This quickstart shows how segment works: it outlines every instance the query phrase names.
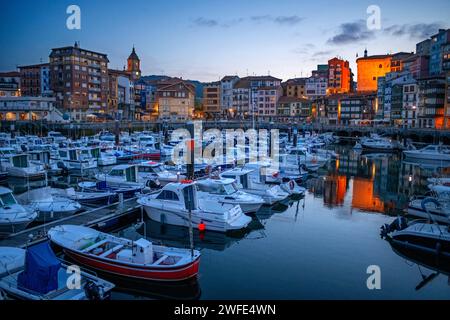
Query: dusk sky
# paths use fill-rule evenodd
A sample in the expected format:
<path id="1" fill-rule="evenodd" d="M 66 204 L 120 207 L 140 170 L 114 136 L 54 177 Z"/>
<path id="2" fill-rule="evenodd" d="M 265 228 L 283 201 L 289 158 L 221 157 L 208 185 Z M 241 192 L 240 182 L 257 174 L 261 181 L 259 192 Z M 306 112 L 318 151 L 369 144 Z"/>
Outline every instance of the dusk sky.
<path id="1" fill-rule="evenodd" d="M 0 71 L 10 71 L 21 65 L 47 62 L 51 48 L 72 45 L 78 40 L 83 48 L 108 54 L 111 68 L 122 69 L 134 43 L 141 62 L 143 75 L 161 74 L 205 81 L 215 81 L 226 75 L 269 74 L 284 79 L 309 75 L 317 64 L 324 63 L 334 56 L 340 56 L 350 61 L 352 68 L 356 74 L 355 58 L 357 53 L 361 56 L 366 46 L 370 54 L 381 54 L 415 50 L 415 44 L 437 32 L 439 27 L 447 29 L 450 25 L 450 0 L 368 1 L 350 1 L 250 0 L 208 0 L 162 1 L 154 0 L 116 1 L 107 0 L 57 1 L 11 1 L 1 0 L 0 18 L 3 33 L 0 39 Z M 66 9 L 71 3 L 81 7 L 81 30 L 67 30 L 66 25 Z M 367 7 L 374 4 L 381 8 L 381 30 L 369 31 L 366 26 Z"/>

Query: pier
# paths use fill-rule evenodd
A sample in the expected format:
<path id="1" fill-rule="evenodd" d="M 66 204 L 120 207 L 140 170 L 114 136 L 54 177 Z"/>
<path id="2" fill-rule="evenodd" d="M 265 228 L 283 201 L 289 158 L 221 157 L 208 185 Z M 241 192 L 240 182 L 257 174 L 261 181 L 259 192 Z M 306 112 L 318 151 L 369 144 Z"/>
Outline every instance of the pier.
<path id="1" fill-rule="evenodd" d="M 445 144 L 450 144 L 450 130 L 443 130 L 423 128 L 406 128 L 385 126 L 332 125 L 319 123 L 305 124 L 298 122 L 294 119 L 292 123 L 281 122 L 255 121 L 255 129 L 277 129 L 281 131 L 288 132 L 296 127 L 300 132 L 307 131 L 320 133 L 327 132 L 333 132 L 336 136 L 344 138 L 355 138 L 369 135 L 372 133 L 382 134 L 398 139 L 410 139 L 417 142 L 436 143 L 441 142 Z M 114 133 L 117 130 L 130 132 L 146 130 L 155 132 L 167 130 L 175 130 L 181 128 L 186 128 L 186 122 L 138 121 L 129 121 L 85 122 L 63 123 L 48 123 L 44 121 L 37 121 L 33 122 L 25 121 L 0 121 L 0 129 L 3 131 L 13 131 L 23 134 L 27 134 L 46 135 L 48 131 L 58 131 L 67 136 L 75 138 L 95 134 L 103 130 L 107 130 Z M 247 130 L 253 128 L 253 122 L 249 120 L 214 120 L 206 121 L 202 120 L 202 125 L 204 130 L 211 129 L 240 129 Z"/>
<path id="2" fill-rule="evenodd" d="M 122 203 L 118 202 L 113 204 L 93 209 L 68 217 L 47 223 L 27 229 L 0 240 L 0 247 L 18 247 L 23 248 L 46 240 L 48 230 L 59 225 L 81 225 L 89 227 L 101 227 L 111 221 L 125 217 L 141 210 L 141 206 L 137 202 L 137 197 L 123 201 Z"/>

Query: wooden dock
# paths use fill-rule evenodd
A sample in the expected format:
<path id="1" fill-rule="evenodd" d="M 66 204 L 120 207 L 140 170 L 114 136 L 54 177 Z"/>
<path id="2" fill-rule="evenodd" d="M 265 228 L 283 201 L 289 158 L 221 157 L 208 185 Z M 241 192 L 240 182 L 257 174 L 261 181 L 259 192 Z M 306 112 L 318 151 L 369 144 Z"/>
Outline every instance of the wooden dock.
<path id="1" fill-rule="evenodd" d="M 100 225 L 110 220 L 118 218 L 141 210 L 141 206 L 137 202 L 137 197 L 123 201 L 123 203 L 116 203 L 86 211 L 72 216 L 33 227 L 12 235 L 7 238 L 0 240 L 0 247 L 17 247 L 21 248 L 47 240 L 47 233 L 50 228 L 60 225 L 70 224 L 73 225 L 82 225 L 90 227 Z"/>

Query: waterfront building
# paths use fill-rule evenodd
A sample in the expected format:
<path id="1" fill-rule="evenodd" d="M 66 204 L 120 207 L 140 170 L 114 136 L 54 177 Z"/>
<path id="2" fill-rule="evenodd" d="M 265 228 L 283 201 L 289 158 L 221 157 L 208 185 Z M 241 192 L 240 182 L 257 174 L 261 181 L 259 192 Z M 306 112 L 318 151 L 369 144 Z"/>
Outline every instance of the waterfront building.
<path id="1" fill-rule="evenodd" d="M 14 97 L 21 96 L 20 81 L 20 74 L 21 73 L 13 71 L 15 72 L 4 72 L 0 73 L 0 97 Z"/>
<path id="2" fill-rule="evenodd" d="M 419 90 L 419 110 L 418 119 L 420 128 L 429 128 L 442 129 L 444 125 L 444 116 L 445 96 L 446 80 L 444 76 L 429 76 L 431 77 L 423 78 L 418 80 Z"/>
<path id="3" fill-rule="evenodd" d="M 137 54 L 136 53 L 134 45 L 131 53 L 127 60 L 127 70 L 130 75 L 131 79 L 133 82 L 139 80 L 141 76 L 141 69 L 140 60 Z"/>
<path id="4" fill-rule="evenodd" d="M 443 70 L 445 73 L 445 80 L 446 84 L 445 91 L 445 101 L 444 122 L 444 128 L 446 129 L 450 129 L 450 42 L 449 42 L 443 46 Z"/>
<path id="5" fill-rule="evenodd" d="M 443 73 L 443 47 L 446 43 L 450 42 L 450 29 L 440 29 L 438 33 L 432 36 L 431 36 L 430 59 L 429 64 L 430 62 L 429 69 L 431 76 L 442 75 Z"/>
<path id="6" fill-rule="evenodd" d="M 384 76 L 391 71 L 391 65 L 392 55 L 378 55 L 368 56 L 366 49 L 365 52 L 364 57 L 359 58 L 356 60 L 357 64 L 357 92 L 372 92 L 377 91 L 378 78 Z"/>
<path id="7" fill-rule="evenodd" d="M 373 120 L 374 118 L 376 106 L 376 93 L 365 93 L 363 94 L 351 94 L 345 97 L 340 100 L 340 114 L 341 124 L 348 125 L 355 124 L 357 120 Z"/>
<path id="8" fill-rule="evenodd" d="M 185 121 L 192 118 L 193 116 L 195 104 L 195 86 L 188 82 L 178 78 L 171 78 L 171 79 L 159 81 L 156 94 L 157 104 L 156 108 L 157 108 L 160 120 L 167 121 Z"/>
<path id="9" fill-rule="evenodd" d="M 415 54 L 403 60 L 403 69 L 406 70 L 411 73 L 413 78 L 417 79 L 429 76 L 429 55 L 421 55 Z"/>
<path id="10" fill-rule="evenodd" d="M 428 56 L 430 55 L 431 43 L 431 39 L 426 39 L 416 44 L 416 54 L 420 56 Z"/>
<path id="11" fill-rule="evenodd" d="M 224 116 L 228 115 L 230 117 L 234 117 L 236 114 L 236 110 L 233 105 L 233 89 L 239 78 L 238 76 L 226 76 L 221 79 L 220 84 L 221 109 Z"/>
<path id="12" fill-rule="evenodd" d="M 49 97 L 12 96 L 0 96 L 0 120 L 5 121 L 41 121 L 43 120 L 49 122 L 66 122 L 63 116 L 63 113 L 55 107 L 55 98 Z"/>
<path id="13" fill-rule="evenodd" d="M 283 96 L 279 98 L 277 106 L 277 120 L 280 122 L 288 122 L 303 123 L 309 119 L 311 115 L 311 108 L 310 103 L 307 99 L 289 96 Z"/>
<path id="14" fill-rule="evenodd" d="M 50 66 L 47 62 L 43 64 L 32 65 L 26 66 L 20 66 L 18 67 L 20 74 L 21 88 L 21 92 L 22 96 L 29 96 L 33 97 L 44 96 L 51 96 L 52 94 L 50 83 Z"/>
<path id="15" fill-rule="evenodd" d="M 327 94 L 334 94 L 347 93 L 351 91 L 352 73 L 348 61 L 336 57 L 328 61 L 328 87 Z"/>
<path id="16" fill-rule="evenodd" d="M 269 120 L 277 115 L 276 109 L 278 100 L 282 95 L 281 79 L 270 76 L 248 76 L 250 77 L 241 78 L 235 85 L 233 91 L 233 107 L 240 118 L 246 118 L 255 116 L 262 120 Z"/>
<path id="17" fill-rule="evenodd" d="M 130 78 L 132 76 L 127 71 L 123 71 L 110 69 L 108 70 L 109 82 L 108 80 L 109 85 L 108 104 L 109 114 L 115 119 L 120 120 L 124 119 L 129 120 L 134 120 L 135 110 L 134 89 L 134 85 Z"/>
<path id="18" fill-rule="evenodd" d="M 221 81 L 215 82 L 205 83 L 203 89 L 203 111 L 206 116 L 212 118 L 218 118 L 222 114 L 221 101 Z"/>
<path id="19" fill-rule="evenodd" d="M 52 49 L 50 56 L 50 80 L 51 88 L 56 98 L 56 105 L 67 112 L 71 120 L 80 121 L 86 120 L 88 115 L 98 113 L 108 113 L 108 65 L 109 61 L 106 54 L 96 52 L 80 48 L 77 42 L 75 45 L 66 47 Z"/>
<path id="20" fill-rule="evenodd" d="M 400 52 L 393 55 L 392 54 L 391 65 L 390 69 L 391 68 L 390 72 L 402 72 L 404 69 L 404 61 L 414 56 L 414 53 L 413 53 Z"/>
<path id="21" fill-rule="evenodd" d="M 403 95 L 402 93 L 403 101 L 403 106 L 402 111 L 401 118 L 403 122 L 403 128 L 415 128 L 418 124 L 417 119 L 418 121 L 418 114 L 419 96 L 418 91 L 419 93 L 419 87 L 416 80 L 412 77 L 407 83 L 403 83 Z"/>
<path id="22" fill-rule="evenodd" d="M 295 79 L 290 79 L 285 82 L 281 84 L 283 89 L 283 96 L 289 97 L 300 98 L 306 98 L 306 78 L 293 78 Z"/>
<path id="23" fill-rule="evenodd" d="M 318 65 L 317 70 L 312 71 L 312 76 L 306 79 L 306 96 L 310 99 L 315 99 L 321 97 L 326 96 L 327 92 L 328 82 L 328 65 Z"/>

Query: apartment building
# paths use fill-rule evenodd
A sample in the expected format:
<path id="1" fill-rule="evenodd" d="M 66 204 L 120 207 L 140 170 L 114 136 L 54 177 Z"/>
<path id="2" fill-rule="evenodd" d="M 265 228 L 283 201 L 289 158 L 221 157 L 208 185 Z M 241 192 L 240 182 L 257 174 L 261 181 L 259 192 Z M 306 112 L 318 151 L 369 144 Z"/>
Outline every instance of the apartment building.
<path id="1" fill-rule="evenodd" d="M 47 96 L 47 97 L 52 95 L 50 84 L 50 65 L 47 63 L 43 64 L 24 66 L 20 66 L 18 67 L 20 74 L 21 87 L 21 91 L 23 96 L 37 97 L 42 96 Z"/>
<path id="2" fill-rule="evenodd" d="M 89 114 L 98 113 L 108 113 L 108 65 L 109 61 L 106 54 L 96 52 L 80 48 L 77 42 L 75 45 L 66 47 L 52 49 L 50 56 L 50 80 L 51 88 L 54 93 L 57 107 L 64 109 L 70 116 L 71 119 L 77 121 L 84 121 Z"/>

